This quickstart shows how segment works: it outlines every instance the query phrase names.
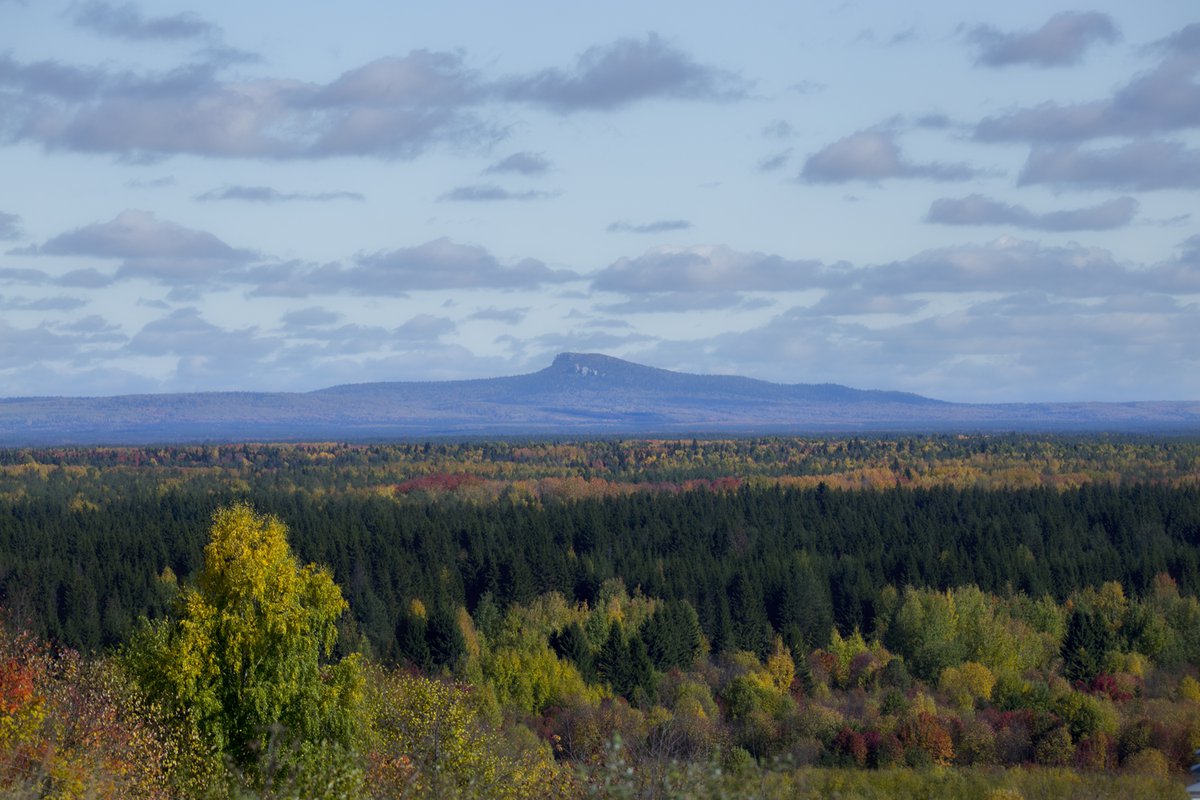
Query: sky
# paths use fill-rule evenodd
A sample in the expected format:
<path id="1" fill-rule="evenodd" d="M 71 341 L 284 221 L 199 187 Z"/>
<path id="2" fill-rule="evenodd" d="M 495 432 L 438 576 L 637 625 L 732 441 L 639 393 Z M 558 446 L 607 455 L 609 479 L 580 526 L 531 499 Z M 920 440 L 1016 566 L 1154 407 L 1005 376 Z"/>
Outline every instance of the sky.
<path id="1" fill-rule="evenodd" d="M 518 0 L 511 2 L 140 2 L 0 0 L 0 397 L 234 390 L 306 391 L 344 383 L 478 378 L 538 371 L 562 351 L 597 352 L 671 370 L 906 391 L 964 402 L 1200 400 L 1200 9 L 1194 1 L 966 4 L 949 0 L 757 3 Z"/>

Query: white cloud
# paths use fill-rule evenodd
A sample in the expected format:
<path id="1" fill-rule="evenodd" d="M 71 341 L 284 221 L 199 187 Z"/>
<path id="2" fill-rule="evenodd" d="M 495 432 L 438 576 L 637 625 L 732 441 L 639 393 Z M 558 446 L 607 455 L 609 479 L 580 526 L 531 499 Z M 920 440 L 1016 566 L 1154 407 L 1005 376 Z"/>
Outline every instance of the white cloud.
<path id="1" fill-rule="evenodd" d="M 1190 148 L 1178 142 L 1150 140 L 1140 140 L 1113 148 L 1086 150 L 1073 146 L 1038 146 L 1033 148 L 1019 177 L 1019 185 L 1043 184 L 1102 187 L 1146 191 L 1164 189 L 1200 189 L 1200 149 Z"/>
<path id="2" fill-rule="evenodd" d="M 1121 37 L 1116 25 L 1109 15 L 1096 12 L 1064 12 L 1053 15 L 1041 28 L 1034 31 L 1007 33 L 986 25 L 978 26 L 970 30 L 967 39 L 979 49 L 977 64 L 992 67 L 1001 67 L 1016 64 L 1027 64 L 1040 67 L 1062 67 L 1079 63 L 1087 49 L 1096 43 L 1113 43 Z"/>
<path id="3" fill-rule="evenodd" d="M 940 181 L 962 181 L 974 177 L 978 172 L 967 165 L 959 163 L 913 163 L 903 157 L 892 133 L 884 131 L 862 131 L 840 139 L 808 157 L 800 174 L 802 180 L 813 183 L 840 183 L 854 180 L 877 181 L 893 178 L 921 178 Z"/>
<path id="4" fill-rule="evenodd" d="M 845 281 L 838 271 L 829 269 L 815 261 L 793 261 L 774 255 L 738 252 L 722 245 L 684 248 L 668 247 L 652 248 L 639 257 L 620 259 L 595 275 L 592 285 L 597 290 L 629 293 L 652 292 L 723 292 L 797 290 L 837 285 Z"/>
<path id="5" fill-rule="evenodd" d="M 1108 230 L 1125 226 L 1131 222 L 1140 204 L 1131 197 L 1119 197 L 1091 207 L 1036 213 L 1019 204 L 1007 204 L 976 193 L 962 198 L 941 198 L 932 203 L 926 217 L 927 222 L 951 225 L 1006 225 L 1035 230 L 1056 231 Z"/>
<path id="6" fill-rule="evenodd" d="M 117 276 L 150 278 L 169 284 L 192 284 L 209 280 L 254 258 L 250 251 L 235 249 L 208 232 L 191 229 L 169 221 L 160 220 L 151 212 L 127 209 L 109 222 L 92 224 L 58 235 L 30 251 L 42 255 L 84 256 L 122 261 Z M 104 279 L 93 272 L 74 273 L 69 285 L 102 285 Z"/>
<path id="7" fill-rule="evenodd" d="M 1159 44 L 1159 50 L 1166 55 L 1154 69 L 1135 77 L 1107 98 L 1068 105 L 1049 102 L 981 120 L 975 128 L 975 138 L 984 141 L 1072 142 L 1110 136 L 1147 136 L 1200 127 L 1200 85 L 1195 81 L 1200 65 L 1200 23 L 1187 26 Z"/>
<path id="8" fill-rule="evenodd" d="M 284 78 L 219 79 L 219 70 L 247 58 L 247 54 L 222 47 L 208 53 L 209 60 L 161 74 L 114 73 L 102 68 L 81 68 L 55 61 L 25 63 L 0 55 L 0 86 L 11 86 L 0 109 L 0 137 L 11 142 L 35 142 L 50 150 L 111 153 L 133 162 L 184 154 L 216 158 L 318 159 L 347 156 L 408 160 L 442 144 L 486 148 L 506 136 L 506 124 L 482 116 L 508 103 L 533 103 L 561 113 L 585 110 L 610 111 L 647 99 L 731 100 L 744 96 L 744 84 L 736 75 L 702 64 L 654 34 L 642 39 L 622 39 L 584 51 L 571 71 L 550 68 L 506 78 L 489 78 L 469 66 L 461 53 L 416 49 L 403 56 L 387 56 L 351 69 L 324 84 Z M 110 34 L 139 37 L 202 31 L 204 23 L 191 16 L 145 19 L 132 7 L 92 3 L 80 16 Z M 499 169 L 530 174 L 544 168 L 537 155 L 524 154 Z"/>
<path id="9" fill-rule="evenodd" d="M 511 100 L 540 104 L 560 113 L 616 109 L 641 100 L 653 98 L 668 98 L 698 100 L 737 100 L 745 95 L 746 83 L 733 73 L 699 63 L 686 53 L 654 34 L 650 34 L 644 39 L 623 38 L 608 45 L 590 48 L 581 54 L 573 71 L 550 68 L 530 75 L 511 79 L 501 84 L 501 94 Z"/>

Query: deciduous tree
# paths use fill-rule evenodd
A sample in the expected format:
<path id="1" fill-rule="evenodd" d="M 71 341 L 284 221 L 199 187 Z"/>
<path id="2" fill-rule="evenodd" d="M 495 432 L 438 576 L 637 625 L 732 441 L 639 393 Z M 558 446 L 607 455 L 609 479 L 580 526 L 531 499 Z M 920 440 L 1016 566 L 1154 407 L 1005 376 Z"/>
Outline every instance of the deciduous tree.
<path id="1" fill-rule="evenodd" d="M 337 636 L 336 621 L 348 606 L 327 570 L 315 565 L 301 566 L 291 552 L 284 524 L 275 517 L 261 515 L 243 503 L 216 511 L 198 584 L 181 592 L 177 617 L 145 628 L 128 650 L 130 665 L 151 696 L 196 727 L 215 752 L 226 754 L 242 767 L 252 766 L 269 736 L 296 744 L 326 742 L 349 746 L 360 721 L 362 682 L 357 656 L 351 655 L 334 664 L 328 661 Z"/>

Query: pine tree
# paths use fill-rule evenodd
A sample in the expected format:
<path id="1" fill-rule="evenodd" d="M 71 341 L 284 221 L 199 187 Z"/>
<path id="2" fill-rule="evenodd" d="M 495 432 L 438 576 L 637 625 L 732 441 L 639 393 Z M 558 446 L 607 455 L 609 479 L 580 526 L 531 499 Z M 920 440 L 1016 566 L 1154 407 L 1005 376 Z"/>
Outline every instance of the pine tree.
<path id="1" fill-rule="evenodd" d="M 1064 662 L 1063 671 L 1064 676 L 1073 681 L 1089 682 L 1102 671 L 1106 657 L 1113 644 L 1113 634 L 1097 614 L 1076 609 L 1069 619 L 1061 650 Z"/>

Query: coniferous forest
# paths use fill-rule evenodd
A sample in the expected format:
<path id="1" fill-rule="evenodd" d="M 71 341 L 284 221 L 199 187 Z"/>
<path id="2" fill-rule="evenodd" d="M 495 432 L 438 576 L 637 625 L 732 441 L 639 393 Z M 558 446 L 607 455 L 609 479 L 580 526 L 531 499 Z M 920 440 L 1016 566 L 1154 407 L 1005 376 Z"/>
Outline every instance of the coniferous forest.
<path id="1" fill-rule="evenodd" d="M 0 787 L 16 797 L 902 797 L 1181 797 L 1200 730 L 1200 443 L 1184 437 L 948 436 L 874 438 L 436 442 L 400 444 L 263 444 L 0 451 Z"/>

